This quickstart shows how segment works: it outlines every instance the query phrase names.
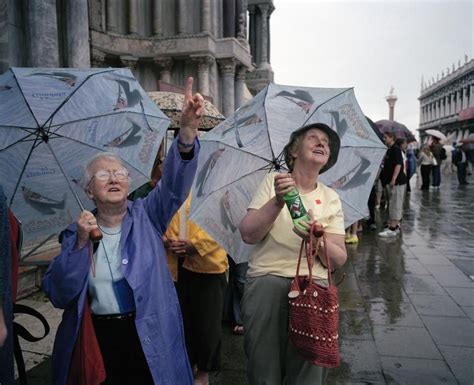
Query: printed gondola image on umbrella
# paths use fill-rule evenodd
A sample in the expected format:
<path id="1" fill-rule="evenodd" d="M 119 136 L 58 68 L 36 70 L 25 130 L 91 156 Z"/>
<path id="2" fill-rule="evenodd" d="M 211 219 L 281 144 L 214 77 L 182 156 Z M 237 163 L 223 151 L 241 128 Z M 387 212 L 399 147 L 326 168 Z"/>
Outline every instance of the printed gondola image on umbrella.
<path id="1" fill-rule="evenodd" d="M 148 180 L 158 148 L 165 134 L 170 121 L 148 96 L 128 69 L 66 69 L 12 68 L 0 77 L 0 178 L 11 209 L 22 222 L 24 234 L 24 246 L 26 250 L 34 248 L 55 237 L 65 226 L 74 221 L 83 208 L 91 209 L 93 204 L 83 191 L 81 180 L 86 162 L 99 152 L 111 152 L 121 157 L 131 175 L 131 190 Z"/>

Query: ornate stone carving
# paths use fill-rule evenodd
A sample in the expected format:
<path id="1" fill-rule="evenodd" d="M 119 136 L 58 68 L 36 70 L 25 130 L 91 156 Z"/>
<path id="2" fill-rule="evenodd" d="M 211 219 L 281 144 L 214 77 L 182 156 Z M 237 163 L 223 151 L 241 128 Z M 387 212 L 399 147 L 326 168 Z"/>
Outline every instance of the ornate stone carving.
<path id="1" fill-rule="evenodd" d="M 208 72 L 211 65 L 215 62 L 215 58 L 212 56 L 208 55 L 205 55 L 201 56 L 191 56 L 192 61 L 196 63 L 198 66 L 198 72 Z"/>
<path id="2" fill-rule="evenodd" d="M 121 57 L 120 55 L 120 61 L 121 65 L 125 67 L 130 67 L 128 68 L 133 69 L 136 65 L 139 59 L 138 57 L 126 55 L 122 55 Z"/>
<path id="3" fill-rule="evenodd" d="M 234 58 L 227 58 L 223 59 L 218 59 L 218 64 L 222 74 L 225 76 L 228 75 L 234 75 L 235 73 L 236 66 L 237 62 Z"/>

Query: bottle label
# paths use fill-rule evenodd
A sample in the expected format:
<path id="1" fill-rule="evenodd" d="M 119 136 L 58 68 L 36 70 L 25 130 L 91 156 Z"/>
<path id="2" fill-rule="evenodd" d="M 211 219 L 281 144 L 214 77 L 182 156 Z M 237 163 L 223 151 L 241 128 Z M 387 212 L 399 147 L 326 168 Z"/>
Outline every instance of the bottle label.
<path id="1" fill-rule="evenodd" d="M 291 198 L 286 202 L 288 206 L 290 213 L 291 216 L 293 220 L 298 219 L 306 215 L 307 213 L 306 209 L 305 208 L 299 195 L 299 194 Z"/>

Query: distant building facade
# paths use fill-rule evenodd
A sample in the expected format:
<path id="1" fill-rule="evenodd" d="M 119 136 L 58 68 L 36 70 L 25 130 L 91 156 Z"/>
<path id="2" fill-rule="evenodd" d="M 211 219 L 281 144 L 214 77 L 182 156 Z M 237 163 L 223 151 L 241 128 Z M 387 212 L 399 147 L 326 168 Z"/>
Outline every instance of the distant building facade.
<path id="1" fill-rule="evenodd" d="M 474 59 L 468 61 L 466 56 L 463 66 L 459 61 L 457 69 L 454 64 L 450 70 L 449 66 L 435 81 L 434 77 L 427 85 L 422 81 L 421 94 L 419 98 L 420 104 L 420 125 L 418 130 L 420 135 L 420 140 L 423 142 L 426 136 L 425 131 L 428 129 L 436 129 L 441 131 L 447 136 L 452 135 L 455 141 L 465 138 L 471 133 L 474 133 Z"/>
<path id="2" fill-rule="evenodd" d="M 211 98 L 214 104 L 227 116 L 244 102 L 247 87 L 254 95 L 274 79 L 270 61 L 270 15 L 274 9 L 273 0 L 41 0 L 5 0 L 4 6 L 0 8 L 0 74 L 12 66 L 40 67 L 129 67 L 146 91 L 160 90 L 160 83 L 183 86 L 186 76 L 191 75 L 197 80 L 196 90 Z"/>

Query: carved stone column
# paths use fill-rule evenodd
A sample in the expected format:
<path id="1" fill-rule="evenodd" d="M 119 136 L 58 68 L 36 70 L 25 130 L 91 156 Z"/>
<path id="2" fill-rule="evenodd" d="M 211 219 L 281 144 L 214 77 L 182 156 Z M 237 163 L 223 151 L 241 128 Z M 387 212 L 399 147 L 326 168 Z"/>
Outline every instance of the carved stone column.
<path id="1" fill-rule="evenodd" d="M 469 107 L 474 107 L 474 84 L 471 84 L 469 88 L 470 88 Z"/>
<path id="2" fill-rule="evenodd" d="M 198 91 L 203 95 L 210 96 L 209 75 L 210 66 L 215 62 L 214 57 L 207 55 L 203 56 L 191 57 L 193 61 L 197 63 L 198 68 L 197 73 L 198 71 Z"/>
<path id="3" fill-rule="evenodd" d="M 129 4 L 128 14 L 129 12 L 128 26 L 128 30 L 129 34 L 134 35 L 138 35 L 139 30 L 138 29 L 138 0 L 127 0 L 129 1 L 128 6 Z"/>
<path id="4" fill-rule="evenodd" d="M 123 67 L 127 67 L 131 69 L 132 70 L 135 68 L 139 59 L 139 58 L 134 56 L 128 55 L 124 55 L 120 56 L 120 63 Z"/>
<path id="5" fill-rule="evenodd" d="M 186 34 L 187 32 L 187 13 L 186 0 L 178 0 L 178 34 Z"/>
<path id="6" fill-rule="evenodd" d="M 222 95 L 222 108 L 224 116 L 228 116 L 234 112 L 235 101 L 234 96 L 234 83 L 236 63 L 235 59 L 231 58 L 226 59 L 222 59 L 218 61 L 222 76 L 223 80 Z"/>
<path id="7" fill-rule="evenodd" d="M 250 50 L 252 58 L 252 63 L 257 63 L 257 25 L 256 6 L 254 5 L 250 5 L 248 6 L 249 16 L 249 38 Z"/>
<path id="8" fill-rule="evenodd" d="M 153 0 L 153 22 L 152 29 L 153 35 L 160 36 L 162 35 L 162 15 L 161 0 Z"/>
<path id="9" fill-rule="evenodd" d="M 86 68 L 90 66 L 89 26 L 88 15 L 88 0 L 68 0 L 66 4 L 67 36 L 67 67 L 79 67 Z"/>
<path id="10" fill-rule="evenodd" d="M 463 87 L 463 102 L 462 109 L 465 109 L 469 107 L 469 88 L 467 87 Z"/>
<path id="11" fill-rule="evenodd" d="M 117 3 L 116 5 L 116 0 L 106 0 L 107 2 L 107 8 L 106 25 L 107 31 L 110 32 L 117 33 L 118 31 L 117 16 L 116 9 Z"/>
<path id="12" fill-rule="evenodd" d="M 171 58 L 155 58 L 154 61 L 155 65 L 159 66 L 160 72 L 160 81 L 168 83 L 171 83 L 171 74 L 172 66 L 173 62 Z"/>
<path id="13" fill-rule="evenodd" d="M 28 19 L 30 30 L 30 37 L 26 40 L 29 44 L 29 66 L 34 67 L 59 67 L 59 59 L 58 38 L 56 4 L 56 0 L 30 0 L 28 4 Z"/>
<path id="14" fill-rule="evenodd" d="M 237 37 L 240 41 L 247 45 L 247 11 L 247 6 L 248 0 L 236 0 L 236 9 Z"/>
<path id="15" fill-rule="evenodd" d="M 452 93 L 450 95 L 450 115 L 453 115 L 455 112 L 455 101 L 454 99 L 455 95 L 456 94 Z"/>
<path id="16" fill-rule="evenodd" d="M 258 67 L 261 68 L 265 68 L 270 67 L 270 34 L 269 21 L 270 15 L 273 9 L 269 4 L 259 4 L 258 6 L 260 10 L 261 14 L 261 60 Z"/>
<path id="17" fill-rule="evenodd" d="M 235 88 L 235 107 L 236 109 L 240 107 L 244 104 L 244 91 L 247 68 L 243 66 L 238 66 L 237 69 L 236 73 Z"/>
<path id="18" fill-rule="evenodd" d="M 210 33 L 211 31 L 211 0 L 201 0 L 201 32 L 205 32 Z"/>
<path id="19" fill-rule="evenodd" d="M 462 107 L 462 89 L 456 91 L 457 95 L 457 98 L 456 109 L 455 113 L 459 113 L 461 111 Z"/>

